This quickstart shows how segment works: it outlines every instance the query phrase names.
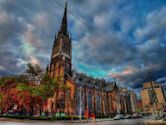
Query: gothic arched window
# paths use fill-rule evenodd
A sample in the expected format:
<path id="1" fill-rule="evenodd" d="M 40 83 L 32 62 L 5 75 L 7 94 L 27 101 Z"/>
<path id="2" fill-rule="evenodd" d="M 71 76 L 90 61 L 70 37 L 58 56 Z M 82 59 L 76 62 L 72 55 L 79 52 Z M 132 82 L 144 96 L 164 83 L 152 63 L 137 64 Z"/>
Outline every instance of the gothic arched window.
<path id="1" fill-rule="evenodd" d="M 108 96 L 104 95 L 104 105 L 106 113 L 108 110 L 108 107 L 107 109 L 108 105 L 107 101 L 107 97 Z"/>
<path id="2" fill-rule="evenodd" d="M 70 89 L 67 89 L 66 96 L 67 100 L 70 100 Z"/>
<path id="3" fill-rule="evenodd" d="M 92 93 L 90 91 L 88 94 L 88 109 L 91 114 L 92 111 Z"/>
<path id="4" fill-rule="evenodd" d="M 113 97 L 109 96 L 109 106 L 112 111 L 112 98 Z"/>
<path id="5" fill-rule="evenodd" d="M 96 96 L 96 109 L 97 113 L 100 113 L 101 109 L 101 106 L 100 108 L 101 105 L 100 106 L 101 103 L 100 99 L 101 101 L 100 96 L 98 93 Z"/>

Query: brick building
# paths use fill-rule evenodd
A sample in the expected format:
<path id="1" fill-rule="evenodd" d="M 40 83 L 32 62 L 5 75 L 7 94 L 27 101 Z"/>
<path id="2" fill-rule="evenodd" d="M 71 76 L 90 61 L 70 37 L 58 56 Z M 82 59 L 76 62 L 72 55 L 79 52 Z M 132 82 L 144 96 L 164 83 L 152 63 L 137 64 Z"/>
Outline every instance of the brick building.
<path id="1" fill-rule="evenodd" d="M 139 99 L 137 101 L 137 108 L 138 112 L 143 112 L 143 108 L 142 101 L 143 100 Z"/>
<path id="2" fill-rule="evenodd" d="M 164 105 L 165 107 L 166 102 L 164 92 L 162 86 L 158 84 L 155 82 L 147 82 L 143 84 L 143 88 L 141 92 L 142 103 L 143 105 L 143 109 L 145 113 L 153 113 L 163 110 Z"/>
<path id="3" fill-rule="evenodd" d="M 111 116 L 116 114 L 119 113 L 127 114 L 132 112 L 131 109 L 131 103 L 130 94 L 124 93 L 122 95 L 122 92 L 115 82 L 108 83 L 103 79 L 96 79 L 88 76 L 84 74 L 77 73 L 72 71 L 72 41 L 70 36 L 68 33 L 67 28 L 67 4 L 66 4 L 62 21 L 60 29 L 55 38 L 52 50 L 51 61 L 47 69 L 47 73 L 53 78 L 56 78 L 61 86 L 66 86 L 66 88 L 61 87 L 55 92 L 54 96 L 49 98 L 48 101 L 47 105 L 44 107 L 44 111 L 51 113 L 63 112 L 68 115 L 77 115 L 77 116 L 81 114 L 83 116 L 87 111 L 89 115 L 90 114 L 93 113 L 97 115 L 98 116 Z"/>

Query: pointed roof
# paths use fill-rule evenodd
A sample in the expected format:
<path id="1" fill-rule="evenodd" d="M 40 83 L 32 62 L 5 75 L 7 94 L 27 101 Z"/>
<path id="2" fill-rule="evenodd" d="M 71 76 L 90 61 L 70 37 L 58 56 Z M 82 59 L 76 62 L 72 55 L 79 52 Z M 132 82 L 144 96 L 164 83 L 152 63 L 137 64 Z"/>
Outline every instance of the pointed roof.
<path id="1" fill-rule="evenodd" d="M 113 88 L 118 89 L 117 83 L 115 81 L 114 86 L 115 87 Z"/>
<path id="2" fill-rule="evenodd" d="M 118 89 L 117 82 L 116 84 L 116 79 L 114 77 L 114 89 Z"/>
<path id="3" fill-rule="evenodd" d="M 60 31 L 59 32 L 66 36 L 67 36 L 67 3 L 66 1 L 65 8 L 63 18 L 61 24 Z"/>

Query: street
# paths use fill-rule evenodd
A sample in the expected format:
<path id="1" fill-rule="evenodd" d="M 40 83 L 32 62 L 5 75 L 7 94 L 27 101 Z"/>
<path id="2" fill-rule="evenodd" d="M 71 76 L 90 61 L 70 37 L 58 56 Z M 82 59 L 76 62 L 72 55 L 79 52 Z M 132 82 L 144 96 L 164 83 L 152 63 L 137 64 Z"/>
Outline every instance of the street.
<path id="1" fill-rule="evenodd" d="M 44 121 L 13 121 L 15 122 L 11 121 L 0 121 L 0 125 L 66 125 L 64 124 L 69 125 L 151 125 L 146 123 L 145 122 L 145 121 L 141 119 L 135 119 L 133 120 L 125 120 L 109 121 L 110 120 L 106 121 L 91 122 L 87 122 L 81 123 L 77 121 L 71 122 L 72 121 L 67 122 L 69 121 L 51 121 L 53 122 L 49 121 L 50 122 Z M 157 123 L 156 125 L 161 125 Z"/>

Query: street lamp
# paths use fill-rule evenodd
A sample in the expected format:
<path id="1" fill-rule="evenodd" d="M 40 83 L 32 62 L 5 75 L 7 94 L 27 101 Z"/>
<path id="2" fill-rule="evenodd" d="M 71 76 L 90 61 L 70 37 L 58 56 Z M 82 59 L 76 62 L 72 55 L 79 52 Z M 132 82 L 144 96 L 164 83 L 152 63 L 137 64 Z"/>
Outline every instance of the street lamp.
<path id="1" fill-rule="evenodd" d="M 80 115 L 79 113 L 80 117 L 80 121 L 81 121 L 82 113 L 82 90 L 81 90 L 83 86 L 84 85 L 80 86 L 80 94 L 79 92 L 80 96 Z"/>

